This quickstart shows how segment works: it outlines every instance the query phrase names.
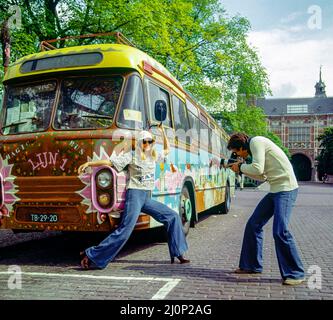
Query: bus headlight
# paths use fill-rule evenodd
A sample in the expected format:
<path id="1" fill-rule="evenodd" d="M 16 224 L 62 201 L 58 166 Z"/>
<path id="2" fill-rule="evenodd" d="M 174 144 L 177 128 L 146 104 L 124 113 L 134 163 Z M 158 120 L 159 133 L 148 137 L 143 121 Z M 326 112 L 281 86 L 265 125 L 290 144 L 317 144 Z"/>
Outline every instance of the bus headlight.
<path id="1" fill-rule="evenodd" d="M 110 195 L 106 193 L 101 193 L 103 194 L 98 195 L 98 201 L 100 205 L 104 207 L 109 205 L 111 200 L 111 199 Z"/>
<path id="2" fill-rule="evenodd" d="M 98 187 L 103 188 L 103 189 L 106 188 L 110 187 L 112 183 L 112 176 L 111 172 L 107 170 L 104 170 L 99 173 L 98 174 L 96 178 L 97 183 Z"/>

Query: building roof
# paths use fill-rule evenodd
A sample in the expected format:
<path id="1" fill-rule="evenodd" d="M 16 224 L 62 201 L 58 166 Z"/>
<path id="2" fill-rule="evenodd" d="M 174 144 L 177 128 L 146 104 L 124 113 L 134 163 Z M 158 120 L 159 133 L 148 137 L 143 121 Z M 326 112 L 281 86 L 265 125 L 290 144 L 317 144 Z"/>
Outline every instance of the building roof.
<path id="1" fill-rule="evenodd" d="M 333 114 L 333 97 L 326 97 L 328 98 L 320 97 L 314 97 L 312 98 L 273 98 L 267 99 L 263 98 L 257 99 L 257 106 L 262 108 L 265 114 L 269 116 L 279 116 L 284 115 L 293 116 L 297 115 L 318 114 Z M 305 106 L 306 104 L 308 107 L 308 112 L 304 112 L 296 113 L 295 112 L 289 113 L 287 111 L 287 106 Z"/>

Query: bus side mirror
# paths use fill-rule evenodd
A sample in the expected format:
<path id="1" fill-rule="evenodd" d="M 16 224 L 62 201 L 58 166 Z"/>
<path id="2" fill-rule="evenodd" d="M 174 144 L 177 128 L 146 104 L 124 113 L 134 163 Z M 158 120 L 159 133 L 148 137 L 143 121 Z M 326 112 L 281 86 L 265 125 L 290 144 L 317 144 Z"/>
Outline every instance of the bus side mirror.
<path id="1" fill-rule="evenodd" d="M 167 113 L 167 106 L 165 101 L 163 100 L 157 100 L 155 103 L 155 119 L 160 122 L 162 122 L 166 119 Z"/>

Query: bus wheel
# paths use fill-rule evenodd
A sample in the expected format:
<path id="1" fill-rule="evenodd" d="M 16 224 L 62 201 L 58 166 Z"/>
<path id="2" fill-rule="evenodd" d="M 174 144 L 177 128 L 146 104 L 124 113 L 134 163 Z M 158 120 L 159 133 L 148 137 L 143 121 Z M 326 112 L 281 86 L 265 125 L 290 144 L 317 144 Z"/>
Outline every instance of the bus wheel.
<path id="1" fill-rule="evenodd" d="M 189 234 L 190 223 L 191 225 L 192 211 L 192 204 L 189 191 L 187 186 L 183 186 L 182 193 L 181 191 L 180 208 L 180 215 L 185 235 Z"/>
<path id="2" fill-rule="evenodd" d="M 223 203 L 218 206 L 218 213 L 221 214 L 227 214 L 229 212 L 231 205 L 230 188 L 229 184 L 227 184 L 225 194 L 225 198 Z"/>

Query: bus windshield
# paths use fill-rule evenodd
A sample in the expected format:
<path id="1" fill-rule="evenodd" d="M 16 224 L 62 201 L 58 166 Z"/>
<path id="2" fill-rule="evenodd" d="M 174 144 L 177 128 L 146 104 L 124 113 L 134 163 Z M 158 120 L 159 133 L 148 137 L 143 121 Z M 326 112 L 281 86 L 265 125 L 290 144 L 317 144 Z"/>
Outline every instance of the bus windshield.
<path id="1" fill-rule="evenodd" d="M 56 89 L 56 81 L 39 84 L 34 84 L 19 86 L 7 87 L 5 104 L 6 112 L 2 125 L 2 129 L 4 134 L 42 131 L 46 129 L 49 125 L 52 108 L 55 99 Z"/>
<path id="2" fill-rule="evenodd" d="M 94 128 L 99 128 L 108 127 L 111 125 L 116 108 L 120 95 L 123 79 L 121 76 L 113 76 L 106 78 L 79 78 L 63 80 L 61 84 L 61 90 L 59 103 L 57 108 L 54 126 L 57 129 Z"/>

